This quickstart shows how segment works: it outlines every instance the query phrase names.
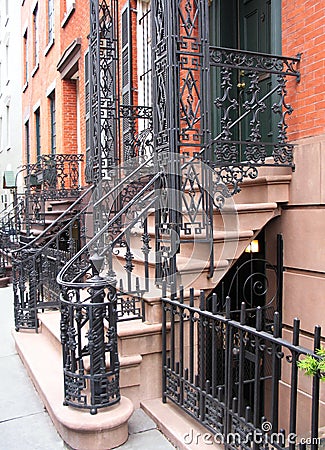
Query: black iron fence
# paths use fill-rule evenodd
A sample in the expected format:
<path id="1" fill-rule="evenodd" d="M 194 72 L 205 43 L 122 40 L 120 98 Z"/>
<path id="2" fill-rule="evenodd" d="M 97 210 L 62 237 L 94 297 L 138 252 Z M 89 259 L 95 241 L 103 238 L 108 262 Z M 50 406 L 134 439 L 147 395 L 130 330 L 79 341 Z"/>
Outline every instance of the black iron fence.
<path id="1" fill-rule="evenodd" d="M 13 253 L 12 258 L 13 279 L 15 324 L 16 330 L 25 329 L 38 329 L 38 323 L 37 314 L 39 310 L 59 308 L 60 289 L 56 281 L 57 273 L 66 263 L 85 243 L 85 225 L 88 201 L 93 189 L 91 186 L 37 237 Z"/>
<path id="2" fill-rule="evenodd" d="M 302 437 L 308 437 L 312 443 L 311 449 L 318 449 L 319 383 L 319 376 L 315 376 L 308 387 L 308 394 L 298 393 L 303 381 L 297 366 L 297 361 L 305 355 L 312 355 L 317 359 L 315 349 L 320 347 L 320 327 L 315 327 L 314 351 L 300 346 L 299 320 L 295 319 L 293 325 L 288 334 L 293 336 L 291 341 L 284 339 L 280 322 L 279 313 L 274 313 L 272 332 L 263 331 L 263 307 L 256 308 L 254 325 L 248 325 L 245 304 L 241 307 L 240 320 L 231 320 L 230 314 L 223 315 L 217 314 L 217 304 L 212 305 L 212 310 L 207 312 L 204 291 L 197 297 L 191 289 L 189 301 L 184 301 L 184 293 L 181 288 L 179 295 L 162 299 L 163 313 L 163 402 L 170 400 L 207 428 L 218 443 L 223 443 L 227 449 L 264 449 L 269 448 L 282 449 L 288 447 L 293 450 Z M 301 423 L 301 407 L 311 409 L 311 423 Z"/>

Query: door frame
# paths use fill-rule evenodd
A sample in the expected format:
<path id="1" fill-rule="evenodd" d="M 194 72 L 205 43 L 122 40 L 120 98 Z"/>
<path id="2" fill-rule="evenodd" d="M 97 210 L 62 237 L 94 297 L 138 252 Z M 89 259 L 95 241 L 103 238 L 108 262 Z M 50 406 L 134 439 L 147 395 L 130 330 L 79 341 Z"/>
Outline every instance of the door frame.
<path id="1" fill-rule="evenodd" d="M 271 34 L 272 38 L 270 46 L 271 54 L 282 55 L 282 0 L 272 0 L 271 5 Z M 210 35 L 210 41 L 211 45 L 222 46 L 222 38 L 221 34 L 222 26 L 222 20 L 227 18 L 222 17 L 222 14 L 220 14 L 222 2 L 225 1 L 229 4 L 229 0 L 211 0 L 210 9 L 210 29 L 216 30 L 214 36 Z M 240 0 L 232 0 L 236 6 L 235 10 L 233 28 L 236 29 L 238 35 L 238 29 L 237 25 L 238 21 L 238 9 L 237 5 Z M 237 46 L 228 45 L 225 47 L 236 48 Z M 237 35 L 235 39 L 236 45 L 237 43 Z"/>

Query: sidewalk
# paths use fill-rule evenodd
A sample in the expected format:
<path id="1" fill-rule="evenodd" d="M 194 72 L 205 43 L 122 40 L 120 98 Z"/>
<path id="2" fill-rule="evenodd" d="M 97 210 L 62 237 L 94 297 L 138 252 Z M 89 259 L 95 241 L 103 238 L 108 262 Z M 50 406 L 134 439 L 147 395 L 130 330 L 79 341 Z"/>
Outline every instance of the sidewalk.
<path id="1" fill-rule="evenodd" d="M 13 312 L 13 297 L 12 284 L 6 288 L 0 288 L 0 363 L 1 379 L 0 397 L 1 401 L 0 418 L 0 424 L 1 448 L 8 450 L 52 450 L 67 449 L 52 423 L 15 349 L 11 331 L 14 327 Z M 170 450 L 174 448 L 160 432 L 153 421 L 141 410 L 136 410 L 129 422 L 129 438 L 127 442 L 118 448 L 125 450 Z"/>

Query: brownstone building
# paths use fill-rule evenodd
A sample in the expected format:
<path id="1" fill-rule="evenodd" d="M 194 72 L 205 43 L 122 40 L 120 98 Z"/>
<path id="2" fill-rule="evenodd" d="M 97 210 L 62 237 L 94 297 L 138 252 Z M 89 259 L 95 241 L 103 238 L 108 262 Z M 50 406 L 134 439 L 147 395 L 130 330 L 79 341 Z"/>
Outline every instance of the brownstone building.
<path id="1" fill-rule="evenodd" d="M 213 0 L 37 1 L 25 0 L 22 5 L 23 97 L 24 159 L 40 182 L 33 186 L 27 181 L 27 198 L 44 199 L 44 204 L 22 235 L 34 230 L 31 241 L 17 253 L 14 274 L 17 347 L 61 436 L 72 448 L 112 448 L 127 439 L 127 422 L 134 408 L 143 407 L 175 445 L 187 449 L 184 436 L 193 425 L 201 433 L 250 435 L 268 421 L 276 434 L 283 428 L 293 435 L 318 439 L 325 424 L 324 396 L 318 373 L 312 378 L 304 377 L 295 363 L 320 347 L 324 332 L 324 279 L 325 123 L 324 119 L 325 9 L 323 2 L 275 0 Z M 58 165 L 60 155 L 82 155 L 76 166 Z M 41 351 L 50 359 L 40 365 L 37 355 Z M 94 201 L 87 210 L 85 188 Z M 48 172 L 48 154 L 56 171 Z M 24 328 L 39 330 L 39 334 L 24 333 Z M 64 407 L 60 395 L 64 384 Z M 89 416 L 77 408 L 91 410 Z"/>

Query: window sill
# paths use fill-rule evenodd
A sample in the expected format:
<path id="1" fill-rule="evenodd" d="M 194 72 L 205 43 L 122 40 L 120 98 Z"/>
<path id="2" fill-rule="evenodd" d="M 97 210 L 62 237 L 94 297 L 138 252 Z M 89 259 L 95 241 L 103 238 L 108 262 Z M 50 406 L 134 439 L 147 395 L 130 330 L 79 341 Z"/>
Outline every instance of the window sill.
<path id="1" fill-rule="evenodd" d="M 46 48 L 45 47 L 44 56 L 48 56 L 47 55 L 52 47 L 53 47 L 54 43 L 54 38 L 50 41 L 49 42 Z"/>
<path id="2" fill-rule="evenodd" d="M 34 68 L 31 74 L 32 77 L 34 77 L 34 76 L 38 70 L 39 68 L 39 63 L 37 63 L 37 64 Z"/>
<path id="3" fill-rule="evenodd" d="M 72 3 L 72 4 L 69 10 L 65 12 L 64 18 L 63 19 L 61 23 L 61 27 L 64 28 L 67 24 L 69 21 L 75 10 L 75 3 Z"/>
<path id="4" fill-rule="evenodd" d="M 23 94 L 26 90 L 28 86 L 28 80 L 24 85 L 22 89 Z"/>

